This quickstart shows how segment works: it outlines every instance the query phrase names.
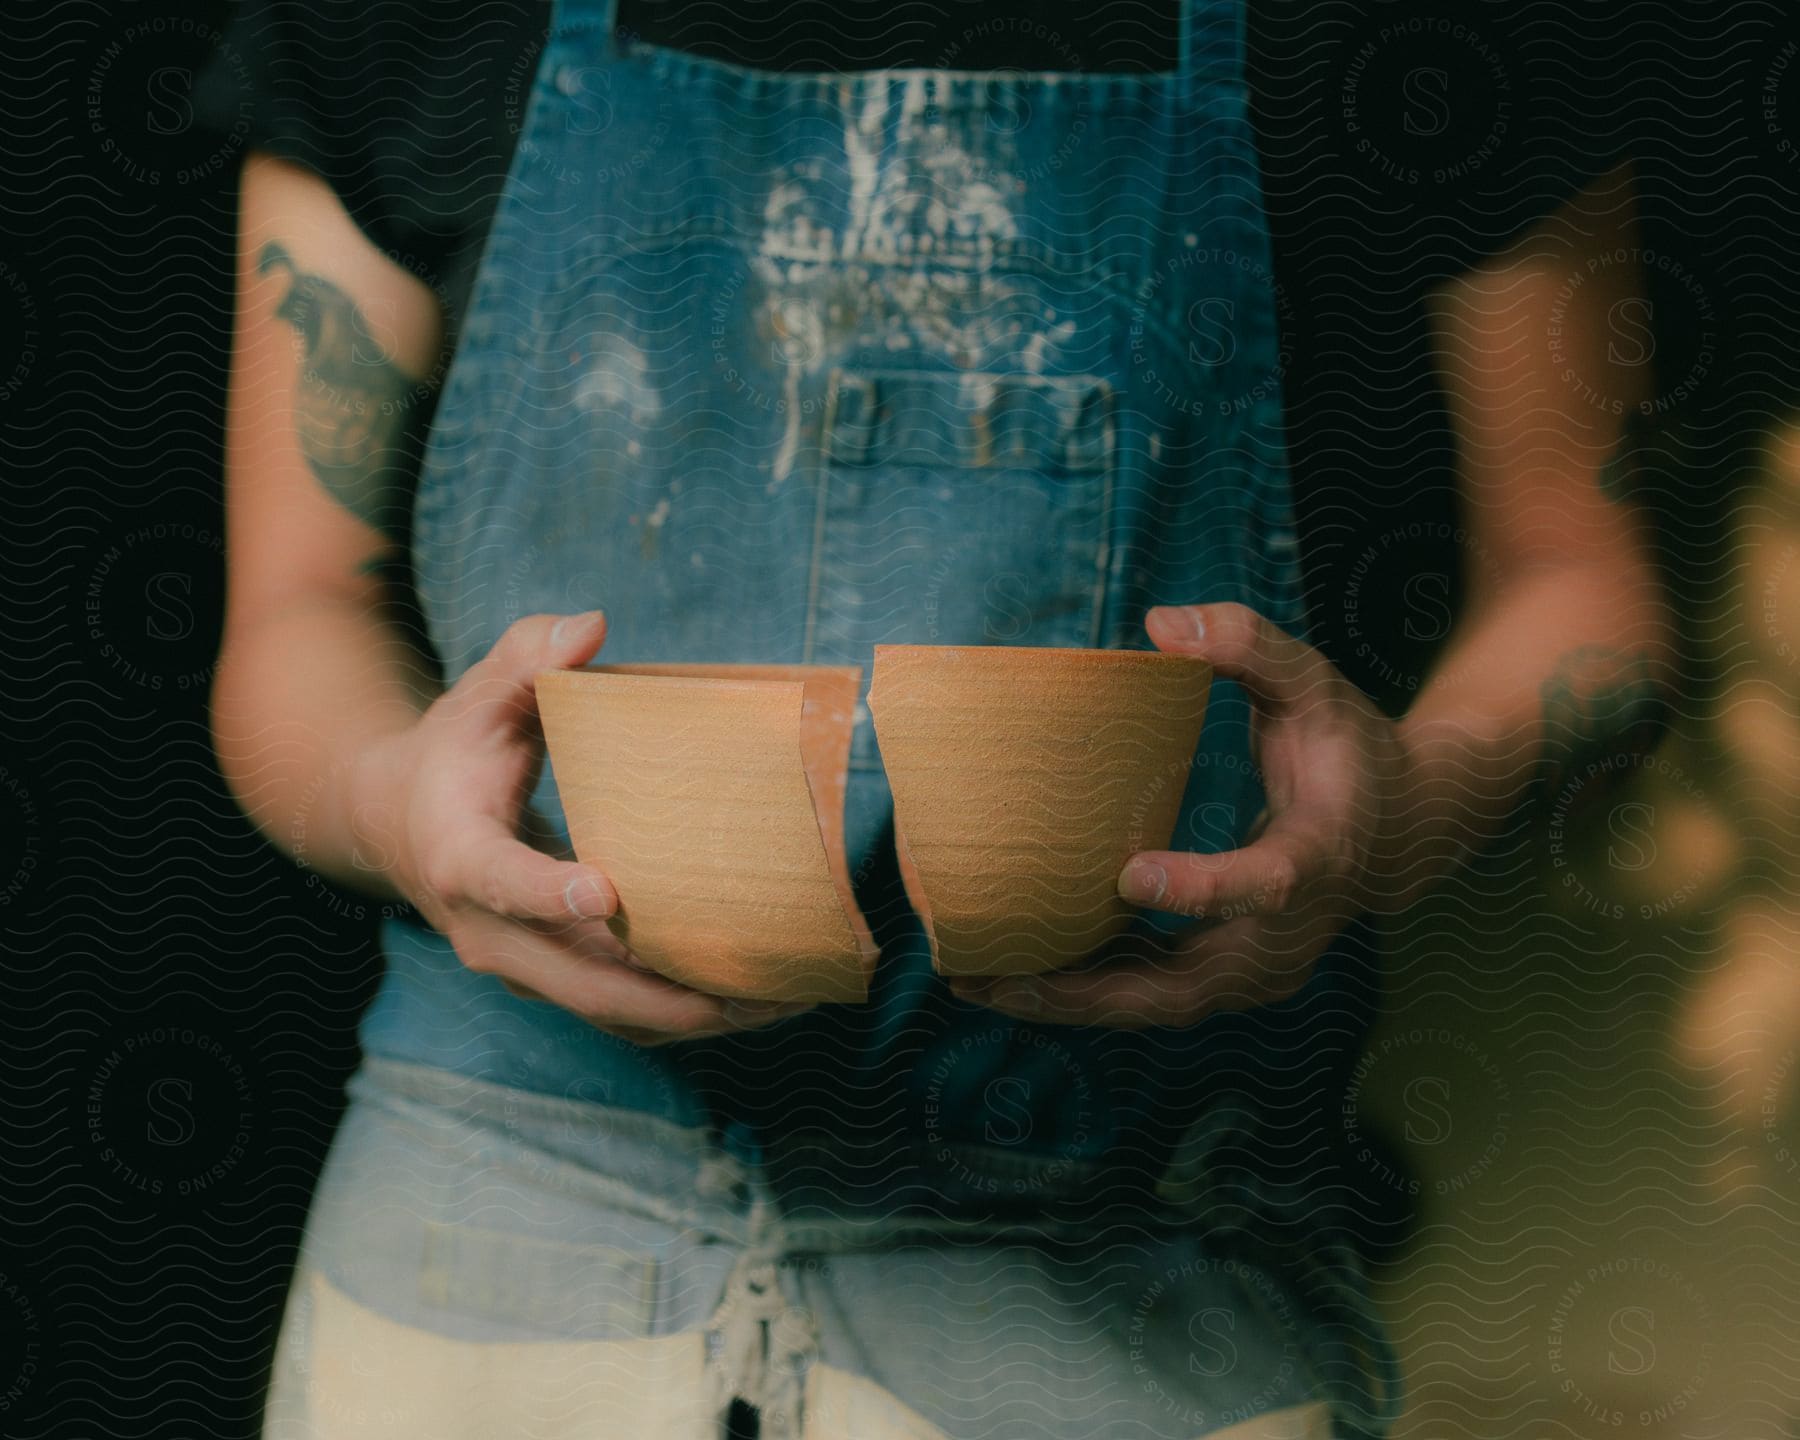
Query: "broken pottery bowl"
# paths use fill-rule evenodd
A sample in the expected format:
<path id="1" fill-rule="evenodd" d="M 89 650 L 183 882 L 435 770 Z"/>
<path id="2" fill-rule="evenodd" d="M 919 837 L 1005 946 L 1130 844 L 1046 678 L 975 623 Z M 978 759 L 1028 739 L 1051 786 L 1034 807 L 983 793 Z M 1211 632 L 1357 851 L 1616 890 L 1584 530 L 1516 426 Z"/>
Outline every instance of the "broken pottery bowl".
<path id="1" fill-rule="evenodd" d="M 841 1002 L 865 1000 L 876 951 L 854 899 L 844 850 L 842 810 L 860 669 L 807 666 L 634 664 L 541 673 L 536 687 L 549 756 L 576 855 L 609 877 L 621 901 L 611 927 L 639 958 L 673 980 L 710 993 L 743 998 Z"/>
<path id="2" fill-rule="evenodd" d="M 924 922 L 937 972 L 955 977 L 1031 974 L 1075 964 L 1120 932 L 1135 910 L 1116 893 L 1117 878 L 1131 854 L 1168 846 L 1201 730 L 1212 673 L 1205 661 L 1155 652 L 877 645 L 869 703 L 893 800 L 900 866 L 910 900 Z"/>

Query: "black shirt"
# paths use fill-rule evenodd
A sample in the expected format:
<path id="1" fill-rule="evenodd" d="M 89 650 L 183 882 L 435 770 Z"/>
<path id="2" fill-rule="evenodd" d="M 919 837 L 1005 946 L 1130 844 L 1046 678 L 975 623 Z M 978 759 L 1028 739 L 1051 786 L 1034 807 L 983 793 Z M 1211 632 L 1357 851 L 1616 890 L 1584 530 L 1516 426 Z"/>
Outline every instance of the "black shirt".
<path id="1" fill-rule="evenodd" d="M 1585 21 L 1512 0 L 1355 6 L 1288 3 L 1250 6 L 1250 70 L 1271 223 L 1301 244 L 1326 229 L 1343 255 L 1372 250 L 1373 276 L 1398 306 L 1422 279 L 1457 273 L 1505 243 L 1627 153 L 1632 136 L 1617 60 L 1627 33 L 1612 6 L 1584 6 Z M 249 120 L 250 145 L 308 166 L 329 181 L 375 244 L 446 294 L 455 319 L 504 179 L 551 11 L 547 3 L 246 0 L 198 87 L 201 111 L 222 129 Z M 1177 0 L 1137 0 L 1111 7 L 1060 0 L 918 0 L 900 5 L 859 0 L 620 0 L 620 31 L 639 43 L 673 46 L 767 68 L 842 69 L 893 67 L 1150 70 L 1175 66 Z"/>
<path id="2" fill-rule="evenodd" d="M 1454 457 L 1427 346 L 1425 292 L 1494 253 L 1632 152 L 1644 125 L 1630 78 L 1643 29 L 1623 4 L 1563 6 L 1505 0 L 1387 0 L 1373 4 L 1251 2 L 1247 23 L 1249 84 L 1276 260 L 1289 433 L 1312 607 L 1321 641 L 1363 685 L 1396 707 L 1416 688 L 1437 635 L 1405 624 L 1399 583 L 1428 563 L 1454 588 L 1462 548 L 1455 536 Z M 246 0 L 198 85 L 199 108 L 218 126 L 249 126 L 248 145 L 305 165 L 327 179 L 373 243 L 440 292 L 453 337 L 512 153 L 549 19 L 549 5 L 478 0 Z M 620 31 L 634 43 L 667 45 L 776 69 L 905 67 L 1155 70 L 1174 66 L 1178 25 L 1176 0 L 1084 6 L 1065 0 L 732 0 L 620 0 Z M 1359 658 L 1351 630 L 1380 627 L 1399 639 Z M 1353 618 L 1340 599 L 1348 586 L 1358 594 Z"/>

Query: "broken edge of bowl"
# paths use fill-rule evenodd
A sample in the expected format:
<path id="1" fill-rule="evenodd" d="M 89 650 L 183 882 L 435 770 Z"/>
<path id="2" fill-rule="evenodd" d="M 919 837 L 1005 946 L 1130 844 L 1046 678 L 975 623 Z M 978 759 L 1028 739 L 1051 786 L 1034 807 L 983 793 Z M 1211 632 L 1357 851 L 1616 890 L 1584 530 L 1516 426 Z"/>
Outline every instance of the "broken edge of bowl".
<path id="1" fill-rule="evenodd" d="M 1077 964 L 1122 930 L 1136 911 L 1116 894 L 1118 875 L 1131 854 L 1168 847 L 1203 724 L 1213 669 L 1203 660 L 1151 651 L 876 645 L 869 704 L 894 804 L 897 856 L 908 896 L 925 927 L 936 971 L 947 976 L 1029 975 Z"/>
<path id="2" fill-rule="evenodd" d="M 854 708 L 862 674 L 858 667 L 672 664 L 608 665 L 544 672 L 536 678 L 539 707 L 552 766 L 577 857 L 608 875 L 621 901 L 611 928 L 651 968 L 692 988 L 730 997 L 822 1002 L 865 1001 L 877 951 L 854 898 L 844 845 L 843 809 Z"/>

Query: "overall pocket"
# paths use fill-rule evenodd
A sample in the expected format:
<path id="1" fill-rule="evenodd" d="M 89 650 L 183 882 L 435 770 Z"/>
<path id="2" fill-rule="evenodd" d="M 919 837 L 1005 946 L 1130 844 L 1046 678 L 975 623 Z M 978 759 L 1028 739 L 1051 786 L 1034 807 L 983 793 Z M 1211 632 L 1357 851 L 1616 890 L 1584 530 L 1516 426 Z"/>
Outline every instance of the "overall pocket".
<path id="1" fill-rule="evenodd" d="M 805 657 L 814 664 L 862 664 L 866 694 L 873 645 L 894 643 L 1085 647 L 1098 645 L 1103 625 L 1115 470 L 1114 391 L 1101 377 L 838 369 L 831 376 L 826 402 Z M 879 769 L 872 727 L 860 706 L 850 761 L 854 770 Z"/>

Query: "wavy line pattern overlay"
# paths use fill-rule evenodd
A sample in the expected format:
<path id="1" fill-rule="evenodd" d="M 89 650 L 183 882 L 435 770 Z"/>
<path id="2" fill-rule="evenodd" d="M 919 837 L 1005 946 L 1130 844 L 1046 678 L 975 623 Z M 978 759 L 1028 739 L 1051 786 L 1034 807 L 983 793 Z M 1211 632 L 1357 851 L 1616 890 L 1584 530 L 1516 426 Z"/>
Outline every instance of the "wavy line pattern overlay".
<path id="1" fill-rule="evenodd" d="M 1468 867 L 1380 926 L 1380 1017 L 1365 1037 L 1348 1011 L 1326 1017 L 1319 1060 L 1273 1078 L 1260 1098 L 1278 1113 L 1342 1059 L 1337 1108 L 1267 1130 L 1256 1163 L 1356 1228 L 1407 1380 L 1397 1440 L 1560 1440 L 1619 1434 L 1680 1440 L 1789 1440 L 1800 1433 L 1800 259 L 1800 19 L 1780 0 L 1670 7 L 1657 0 L 1250 0 L 1247 78 L 1274 261 L 1238 257 L 1281 328 L 1275 362 L 1214 401 L 1235 414 L 1280 391 L 1309 637 L 1391 715 L 1422 690 L 1453 622 L 1510 565 L 1458 504 L 1452 397 L 1433 371 L 1431 297 L 1493 253 L 1519 242 L 1558 277 L 1543 296 L 1496 291 L 1505 344 L 1548 357 L 1587 414 L 1625 422 L 1614 480 L 1648 526 L 1677 639 L 1669 724 L 1653 748 L 1578 767 Z M 0 675 L 0 954 L 0 1435 L 255 1436 L 296 1251 L 380 971 L 374 926 L 406 907 L 338 888 L 308 865 L 309 800 L 277 848 L 246 819 L 220 772 L 209 709 L 225 613 L 224 439 L 241 164 L 273 131 L 332 134 L 340 199 L 374 244 L 460 316 L 544 46 L 547 8 L 480 0 L 293 0 L 247 6 L 63 0 L 9 11 L 0 27 Z M 957 1418 L 956 1440 L 1042 1434 L 1087 1398 L 1081 1367 L 1146 1366 L 1141 1395 L 1173 1437 L 1211 1424 L 1195 1401 L 1233 1365 L 1234 1311 L 1162 1317 L 1192 1270 L 1143 1283 L 1144 1253 L 1093 1255 L 1083 1289 L 1032 1250 L 1000 1265 L 892 1253 L 842 1287 L 930 1337 L 936 1364 L 993 1381 Z M 1091 8 L 906 0 L 887 7 L 641 0 L 624 17 L 657 44 L 802 69 L 854 54 L 862 67 L 1155 71 L 1174 7 L 1138 0 Z M 830 501 L 866 507 L 894 554 L 850 537 L 820 564 L 863 577 L 859 603 L 821 621 L 815 659 L 856 664 L 867 632 L 915 604 L 954 642 L 958 596 L 907 587 L 921 552 L 966 569 L 924 486 Z M 913 1108 L 922 1153 L 951 1169 L 967 1156 L 944 1098 L 1017 1035 L 999 1019 L 962 1054 L 929 1056 L 898 1098 L 837 1041 L 791 1063 L 833 1100 L 808 1122 Z M 683 508 L 643 511 L 644 554 L 686 537 L 689 566 L 777 534 L 731 529 L 732 416 L 701 415 Z M 567 358 L 551 412 L 519 415 L 494 450 L 517 458 L 545 431 L 612 406 L 621 448 L 659 423 L 625 349 Z M 1026 1085 L 1056 1093 L 1078 1130 L 1103 1129 L 1120 1075 L 1068 1032 L 1046 1031 Z M 1233 1280 L 1266 1345 L 1249 1412 L 1286 1404 L 1304 1360 L 1285 1292 L 1251 1266 Z M 1617 250 L 1555 270 L 1589 221 L 1559 209 L 1581 185 L 1628 159 L 1638 221 Z M 637 329 L 703 323 L 737 303 L 678 265 Z M 970 366 L 1009 324 L 1055 327 L 1015 297 L 932 341 Z M 1004 478 L 1011 518 L 1047 549 L 1066 515 L 1028 470 Z M 531 549 L 497 564 L 507 619 L 544 608 L 545 556 Z M 1561 323 L 1617 267 L 1645 278 L 1596 338 Z M 1008 424 L 1122 439 L 1021 385 Z M 817 311 L 777 311 L 767 343 L 795 370 L 817 358 Z M 674 410 L 714 396 L 740 328 L 721 325 L 705 373 L 651 398 Z M 699 160 L 650 145 L 601 179 L 675 185 Z M 1014 1183 L 1048 1193 L 1084 1163 L 1077 1145 L 1022 1153 Z M 721 1277 L 675 1274 L 660 1303 L 704 1318 Z M 1251 469 L 1259 439 L 1247 429 L 1217 454 L 1171 453 L 1168 464 Z M 1202 308 L 1175 339 L 1195 358 L 1234 336 Z M 1556 402 L 1521 424 L 1523 454 L 1554 451 Z M 893 1181 L 892 1155 L 835 1159 L 865 1189 Z M 1078 113 L 1041 175 L 1089 163 Z M 574 1327 L 592 1318 L 513 1288 L 508 1303 Z M 548 1151 L 528 1178 L 547 1195 L 580 1182 Z M 495 1220 L 469 1192 L 432 1240 Z M 890 316 L 924 321 L 939 296 L 895 292 Z M 1002 623 L 1025 578 L 999 565 L 991 578 Z M 1052 1393 L 1033 1374 L 1051 1352 L 1074 1377 Z M 898 887 L 867 911 L 878 932 L 902 916 Z M 258 761 L 275 774 L 291 741 L 272 727 Z M 644 1061 L 645 1094 L 671 1095 L 670 1072 Z M 1076 606 L 1064 619 L 1084 645 L 1100 617 Z M 1043 177 L 979 174 L 983 195 Z M 517 163 L 548 194 L 558 181 L 528 153 Z M 745 380 L 744 412 L 783 406 Z M 557 1069 L 548 1037 L 518 1065 Z M 799 431 L 770 483 L 806 460 Z M 478 620 L 451 613 L 448 633 L 473 643 Z M 1173 518 L 1203 542 L 1207 516 Z"/>

